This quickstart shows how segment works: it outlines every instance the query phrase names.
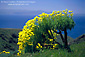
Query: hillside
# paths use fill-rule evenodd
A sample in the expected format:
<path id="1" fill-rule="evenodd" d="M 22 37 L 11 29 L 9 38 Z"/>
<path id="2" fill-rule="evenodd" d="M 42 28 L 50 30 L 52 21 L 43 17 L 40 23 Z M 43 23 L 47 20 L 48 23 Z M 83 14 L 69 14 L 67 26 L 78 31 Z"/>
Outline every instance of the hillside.
<path id="1" fill-rule="evenodd" d="M 82 42 L 85 42 L 85 34 L 82 35 L 78 37 L 72 41 L 69 42 L 69 45 L 74 44 L 78 44 Z"/>
<path id="2" fill-rule="evenodd" d="M 7 50 L 5 51 L 10 51 L 8 50 L 13 51 L 14 51 L 18 49 L 18 46 L 15 44 L 17 44 L 18 32 L 22 29 L 13 29 L 9 28 L 11 29 L 7 28 L 0 28 L 0 51 Z"/>

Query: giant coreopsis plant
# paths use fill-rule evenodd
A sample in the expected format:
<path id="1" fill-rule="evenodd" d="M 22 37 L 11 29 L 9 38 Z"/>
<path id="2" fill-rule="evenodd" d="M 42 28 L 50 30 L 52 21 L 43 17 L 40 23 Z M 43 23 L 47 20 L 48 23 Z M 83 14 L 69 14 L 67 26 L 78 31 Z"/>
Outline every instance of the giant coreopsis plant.
<path id="1" fill-rule="evenodd" d="M 52 13 L 48 14 L 47 13 L 43 13 L 38 16 L 34 17 L 34 19 L 28 20 L 26 24 L 24 26 L 22 30 L 22 31 L 19 32 L 19 34 L 18 43 L 17 43 L 19 46 L 19 50 L 18 51 L 20 52 L 17 53 L 18 55 L 23 54 L 27 52 L 32 52 L 39 51 L 41 49 L 47 48 L 51 49 L 55 49 L 59 47 L 57 46 L 61 46 L 65 48 L 65 49 L 69 49 L 67 39 L 67 30 L 70 29 L 71 30 L 74 26 L 75 24 L 72 18 L 73 14 L 72 11 L 69 10 L 69 12 L 66 8 L 66 10 L 60 11 L 53 11 Z M 57 37 L 55 36 L 60 35 L 63 43 L 63 45 L 58 42 L 57 41 Z M 64 31 L 64 36 L 62 35 L 62 31 Z"/>

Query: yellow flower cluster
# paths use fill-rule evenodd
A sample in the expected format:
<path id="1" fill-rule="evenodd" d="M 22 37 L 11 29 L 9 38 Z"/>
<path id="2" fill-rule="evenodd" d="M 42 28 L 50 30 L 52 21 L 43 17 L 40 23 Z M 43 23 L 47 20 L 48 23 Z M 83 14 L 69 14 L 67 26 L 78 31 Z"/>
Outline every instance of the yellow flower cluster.
<path id="1" fill-rule="evenodd" d="M 63 16 L 67 15 L 68 16 L 73 16 L 73 12 L 72 14 L 73 11 L 68 10 L 70 11 L 68 11 L 66 8 L 66 10 L 60 11 L 53 11 L 52 14 L 48 14 L 51 16 Z"/>
<path id="2" fill-rule="evenodd" d="M 53 46 L 54 47 L 50 49 L 55 49 L 58 44 L 54 44 Z"/>
<path id="3" fill-rule="evenodd" d="M 10 52 L 9 52 L 4 51 L 0 52 L 0 54 L 4 53 L 9 54 Z"/>
<path id="4" fill-rule="evenodd" d="M 49 41 L 53 41 L 53 39 L 49 39 Z"/>
<path id="5" fill-rule="evenodd" d="M 27 43 L 29 45 L 33 45 L 33 43 L 31 42 L 29 42 L 31 36 L 33 36 L 35 34 L 31 31 L 33 31 L 33 27 L 37 26 L 34 24 L 36 20 L 37 17 L 34 18 L 34 19 L 27 21 L 27 22 L 23 28 L 22 31 L 19 32 L 19 36 L 17 45 L 19 45 L 19 50 L 17 51 L 20 51 L 16 54 L 19 55 L 24 52 L 22 52 L 26 46 L 25 43 Z"/>
<path id="6" fill-rule="evenodd" d="M 48 31 L 51 36 L 51 34 L 52 31 L 53 35 L 55 40 L 56 39 L 58 38 L 55 36 L 59 35 L 52 30 L 51 31 L 51 32 L 50 31 L 49 29 Z M 53 41 L 53 39 L 49 39 L 49 41 Z M 53 29 L 56 31 L 58 30 Z"/>
<path id="7" fill-rule="evenodd" d="M 27 43 L 27 44 L 32 46 L 33 44 L 33 42 L 28 41 L 33 38 L 30 37 L 35 35 L 33 32 L 34 29 L 32 29 L 36 26 L 40 27 L 39 26 L 34 24 L 37 22 L 39 23 L 42 22 L 44 18 L 51 19 L 52 19 L 53 16 L 54 18 L 58 16 L 73 16 L 73 12 L 72 14 L 73 11 L 69 11 L 71 10 L 68 11 L 66 8 L 66 10 L 60 11 L 53 11 L 51 14 L 43 13 L 38 16 L 34 17 L 34 19 L 32 19 L 28 21 L 27 21 L 22 30 L 22 31 L 19 32 L 19 36 L 17 45 L 19 45 L 19 49 L 17 50 L 20 51 L 16 54 L 19 55 L 25 52 L 22 51 L 24 50 L 26 46 L 25 43 Z M 50 30 L 47 31 L 51 34 L 52 31 L 54 37 L 54 39 L 58 39 L 55 37 L 59 34 L 54 33 L 54 31 L 52 29 L 51 32 L 50 31 Z M 42 47 L 39 42 L 37 47 L 37 45 L 36 44 L 36 48 L 40 48 L 38 47 L 43 48 Z M 53 41 L 53 39 L 48 39 L 51 41 Z M 57 30 L 54 29 L 56 32 Z M 68 13 L 69 13 L 69 14 L 68 15 Z M 36 21 L 37 20 L 39 21 Z M 55 21 L 55 20 L 54 19 L 54 21 Z"/>
<path id="8" fill-rule="evenodd" d="M 39 42 L 37 47 L 36 45 L 36 48 L 40 48 L 38 47 L 42 48 L 41 44 Z"/>

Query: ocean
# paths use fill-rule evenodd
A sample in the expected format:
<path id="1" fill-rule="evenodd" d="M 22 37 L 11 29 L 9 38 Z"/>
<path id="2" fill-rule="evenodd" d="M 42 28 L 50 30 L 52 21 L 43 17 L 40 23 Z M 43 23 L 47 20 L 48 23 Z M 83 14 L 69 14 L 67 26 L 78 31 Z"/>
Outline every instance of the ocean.
<path id="1" fill-rule="evenodd" d="M 0 15 L 0 28 L 15 28 L 22 29 L 26 22 L 26 21 L 31 19 L 35 17 L 33 16 L 26 16 L 12 15 Z M 73 18 L 73 19 L 76 24 L 72 30 L 70 30 L 72 31 L 68 30 L 68 36 L 69 36 L 75 39 L 76 38 L 79 36 L 83 34 L 85 34 L 85 16 L 76 16 L 76 14 Z"/>

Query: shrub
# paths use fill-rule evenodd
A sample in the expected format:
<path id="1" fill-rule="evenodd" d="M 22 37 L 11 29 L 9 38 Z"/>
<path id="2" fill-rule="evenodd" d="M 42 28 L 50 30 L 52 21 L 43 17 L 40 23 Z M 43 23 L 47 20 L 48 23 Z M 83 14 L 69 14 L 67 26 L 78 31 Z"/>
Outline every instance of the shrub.
<path id="1" fill-rule="evenodd" d="M 42 49 L 46 48 L 53 49 L 58 48 L 58 44 L 59 45 L 63 46 L 61 44 L 57 42 L 57 37 L 56 36 L 60 34 L 62 40 L 64 44 L 64 46 L 66 49 L 68 45 L 67 42 L 67 29 L 71 29 L 70 30 L 74 27 L 75 24 L 72 18 L 73 14 L 72 11 L 69 10 L 69 12 L 66 8 L 66 10 L 60 11 L 53 11 L 51 14 L 43 13 L 38 16 L 34 17 L 34 19 L 28 20 L 27 23 L 26 22 L 22 30 L 22 31 L 19 32 L 19 34 L 18 43 L 17 43 L 19 46 L 19 50 L 17 51 L 20 51 L 16 54 L 20 55 L 28 52 L 33 52 L 40 51 Z M 63 37 L 61 32 L 64 31 L 65 35 L 65 37 Z"/>

